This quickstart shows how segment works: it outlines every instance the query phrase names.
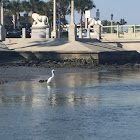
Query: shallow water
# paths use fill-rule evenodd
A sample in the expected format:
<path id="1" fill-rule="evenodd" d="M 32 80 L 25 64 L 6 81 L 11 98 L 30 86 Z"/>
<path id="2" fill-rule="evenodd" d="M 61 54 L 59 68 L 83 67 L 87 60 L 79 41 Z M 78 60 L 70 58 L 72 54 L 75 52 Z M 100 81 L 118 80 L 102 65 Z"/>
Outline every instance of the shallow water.
<path id="1" fill-rule="evenodd" d="M 57 69 L 54 80 L 51 84 L 47 86 L 46 83 L 38 83 L 39 79 L 45 79 L 49 77 L 51 69 L 23 68 L 2 68 L 0 72 L 1 79 L 8 80 L 8 83 L 0 85 L 0 139 L 5 140 L 71 140 L 139 140 L 140 136 L 140 86 L 140 70 L 103 70 L 99 71 L 82 69 Z"/>

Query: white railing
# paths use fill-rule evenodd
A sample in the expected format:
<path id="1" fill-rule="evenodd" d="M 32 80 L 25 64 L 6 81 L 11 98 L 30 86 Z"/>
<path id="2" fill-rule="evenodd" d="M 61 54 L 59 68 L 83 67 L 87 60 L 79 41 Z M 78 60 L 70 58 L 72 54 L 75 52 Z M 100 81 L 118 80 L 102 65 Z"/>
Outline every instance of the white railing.
<path id="1" fill-rule="evenodd" d="M 124 38 L 126 34 L 128 37 L 131 33 L 131 36 L 133 33 L 133 37 L 137 37 L 136 36 L 138 32 L 140 35 L 140 25 L 115 25 L 111 26 L 102 26 L 102 34 L 116 34 L 116 38 L 117 36 L 118 38 L 124 36 Z M 113 33 L 111 33 L 111 30 L 113 30 Z M 106 31 L 108 32 L 105 32 Z"/>

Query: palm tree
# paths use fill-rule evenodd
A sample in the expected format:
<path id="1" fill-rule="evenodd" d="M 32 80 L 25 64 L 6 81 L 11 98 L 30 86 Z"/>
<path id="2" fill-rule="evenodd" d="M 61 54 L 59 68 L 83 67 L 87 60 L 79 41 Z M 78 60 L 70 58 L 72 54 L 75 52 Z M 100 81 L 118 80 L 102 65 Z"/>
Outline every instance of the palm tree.
<path id="1" fill-rule="evenodd" d="M 107 20 L 103 20 L 102 23 L 103 26 L 110 26 L 111 22 Z M 106 33 L 110 33 L 111 32 L 111 28 L 103 28 L 103 32 Z"/>
<path id="2" fill-rule="evenodd" d="M 28 10 L 29 9 L 31 13 L 35 12 L 40 14 L 41 10 L 42 12 L 42 7 L 44 4 L 44 2 L 39 0 L 29 0 L 28 4 L 29 2 L 28 6 Z"/>
<path id="3" fill-rule="evenodd" d="M 43 16 L 46 12 L 47 7 L 46 6 L 46 2 L 38 0 L 31 0 L 27 1 L 22 1 L 22 5 L 25 13 L 26 13 L 26 17 L 30 16 L 28 15 L 30 12 L 31 14 L 35 12 L 39 14 L 43 14 Z M 33 22 L 32 18 L 30 17 L 31 23 Z"/>
<path id="4" fill-rule="evenodd" d="M 59 19 L 61 24 L 64 25 L 68 23 L 68 21 L 66 19 L 66 15 L 70 14 L 68 13 L 70 2 L 70 0 L 57 0 L 56 3 L 57 1 L 57 6 L 56 10 L 58 11 L 56 11 L 57 15 L 58 20 Z M 47 9 L 47 13 L 50 23 L 52 23 L 53 19 L 53 0 L 51 0 L 46 3 L 48 11 Z"/>
<path id="5" fill-rule="evenodd" d="M 85 10 L 89 10 L 95 7 L 96 7 L 93 1 L 91 0 L 76 0 L 74 1 L 75 3 L 75 8 L 78 12 L 78 14 L 79 12 L 81 16 L 80 20 L 81 28 L 82 26 L 82 21 L 83 15 L 85 12 Z"/>
<path id="6" fill-rule="evenodd" d="M 27 1 L 22 1 L 22 6 L 24 10 L 26 13 L 30 12 L 31 8 L 29 7 L 31 7 L 29 2 Z"/>
<path id="7" fill-rule="evenodd" d="M 32 19 L 30 15 L 29 14 L 31 10 L 31 8 L 29 7 L 31 7 L 29 2 L 25 0 L 26 1 L 22 1 L 22 6 L 24 10 L 24 13 L 22 19 L 22 23 L 24 27 L 27 27 L 32 24 Z"/>
<path id="8" fill-rule="evenodd" d="M 65 0 L 58 0 L 57 2 L 58 10 L 60 11 L 58 11 L 60 15 L 61 23 L 62 21 L 63 25 L 66 25 L 68 23 L 66 19 L 66 16 L 68 13 L 69 8 L 68 10 L 70 2 L 71 1 Z"/>
<path id="9" fill-rule="evenodd" d="M 13 21 L 12 19 L 13 25 L 13 29 L 16 29 L 16 22 L 19 29 L 20 23 L 20 12 L 23 12 L 23 10 L 20 0 L 14 1 L 16 0 L 12 1 L 11 1 L 7 7 L 8 7 L 8 9 L 12 15 L 12 17 Z"/>
<path id="10" fill-rule="evenodd" d="M 120 22 L 117 22 L 118 25 L 124 25 L 128 23 L 123 19 L 120 19 Z M 121 31 L 123 32 L 123 27 L 121 27 Z"/>
<path id="11" fill-rule="evenodd" d="M 128 23 L 123 19 L 120 19 L 120 25 L 124 25 Z"/>
<path id="12" fill-rule="evenodd" d="M 51 0 L 46 3 L 45 4 L 43 8 L 43 10 L 46 16 L 47 15 L 48 16 L 49 24 L 52 25 L 53 21 L 53 1 Z"/>
<path id="13" fill-rule="evenodd" d="M 9 7 L 10 3 L 9 5 L 10 1 L 9 0 L 5 0 L 3 1 L 4 3 L 3 2 L 4 8 L 4 22 L 5 20 L 4 25 L 7 30 L 11 30 L 13 27 L 12 20 L 11 11 L 7 9 L 9 9 Z"/>

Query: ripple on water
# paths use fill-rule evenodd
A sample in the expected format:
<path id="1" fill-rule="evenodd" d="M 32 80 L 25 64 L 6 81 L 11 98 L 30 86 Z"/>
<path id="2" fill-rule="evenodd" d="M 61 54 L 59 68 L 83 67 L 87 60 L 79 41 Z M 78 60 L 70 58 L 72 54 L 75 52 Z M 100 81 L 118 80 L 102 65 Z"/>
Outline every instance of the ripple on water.
<path id="1" fill-rule="evenodd" d="M 29 77 L 21 80 L 16 80 L 0 85 L 0 139 L 9 139 L 13 140 L 18 139 L 39 139 L 44 140 L 48 139 L 52 140 L 63 139 L 81 139 L 118 140 L 122 140 L 129 139 L 138 140 L 140 136 L 139 129 L 140 131 L 140 111 L 139 113 L 140 105 L 140 80 L 138 71 L 133 72 L 121 71 L 105 71 L 100 72 L 96 71 L 73 71 L 71 70 L 67 71 L 66 69 L 62 72 L 63 69 L 58 69 L 53 83 L 47 86 L 47 84 L 38 82 L 39 77 L 46 75 L 45 70 L 38 70 L 34 69 L 32 73 L 28 72 Z M 49 76 L 51 70 L 47 72 Z M 19 78 L 21 76 L 15 75 Z M 28 71 L 25 68 L 24 71 Z M 36 75 L 32 75 L 33 72 Z"/>

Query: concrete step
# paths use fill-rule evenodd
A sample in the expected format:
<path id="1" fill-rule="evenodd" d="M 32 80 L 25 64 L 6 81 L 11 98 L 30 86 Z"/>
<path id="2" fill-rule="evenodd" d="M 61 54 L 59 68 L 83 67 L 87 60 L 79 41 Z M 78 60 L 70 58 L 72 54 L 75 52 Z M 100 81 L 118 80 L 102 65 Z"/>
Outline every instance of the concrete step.
<path id="1" fill-rule="evenodd" d="M 122 48 L 117 46 L 117 45 L 115 42 L 113 45 L 108 43 L 104 43 L 96 39 L 79 39 L 78 41 L 83 45 L 88 48 L 96 52 L 105 52 L 110 51 L 108 52 L 113 51 L 126 51 Z"/>
<path id="2" fill-rule="evenodd" d="M 2 42 L 0 42 L 0 51 L 13 51 L 11 50 Z"/>

